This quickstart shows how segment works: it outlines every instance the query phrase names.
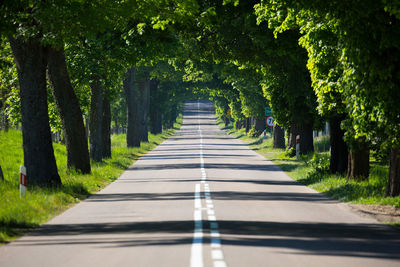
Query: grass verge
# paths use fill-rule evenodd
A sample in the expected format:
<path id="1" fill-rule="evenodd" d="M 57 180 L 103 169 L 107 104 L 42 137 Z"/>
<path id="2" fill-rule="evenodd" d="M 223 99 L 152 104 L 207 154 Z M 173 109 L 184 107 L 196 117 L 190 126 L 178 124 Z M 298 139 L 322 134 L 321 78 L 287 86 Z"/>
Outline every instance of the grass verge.
<path id="1" fill-rule="evenodd" d="M 230 125 L 226 126 L 219 120 L 217 120 L 218 125 L 229 134 L 233 135 L 242 140 L 252 149 L 269 159 L 275 163 L 292 178 L 314 189 L 340 201 L 356 204 L 390 205 L 396 207 L 400 207 L 400 196 L 396 197 L 385 197 L 385 190 L 387 182 L 388 172 L 388 166 L 380 164 L 376 162 L 371 162 L 370 176 L 368 181 L 356 182 L 358 181 L 347 180 L 345 176 L 329 174 L 329 153 L 326 148 L 326 138 L 319 138 L 315 140 L 316 151 L 322 151 L 306 155 L 302 155 L 300 159 L 289 157 L 285 154 L 285 149 L 272 149 L 272 139 L 269 135 L 266 139 L 246 136 L 244 129 L 236 130 Z"/>
<path id="2" fill-rule="evenodd" d="M 0 131 L 0 163 L 4 173 L 5 180 L 0 182 L 0 243 L 6 243 L 45 222 L 68 208 L 72 205 L 86 198 L 90 195 L 100 190 L 110 183 L 118 178 L 125 169 L 132 165 L 132 163 L 147 152 L 151 150 L 173 134 L 181 126 L 182 118 L 180 117 L 175 125 L 173 129 L 167 130 L 158 135 L 149 134 L 149 142 L 141 144 L 140 148 L 126 148 L 126 135 L 122 134 L 118 135 L 112 135 L 112 158 L 103 160 L 101 163 L 92 162 L 92 174 L 85 175 L 67 169 L 66 164 L 67 159 L 65 145 L 54 143 L 53 145 L 59 173 L 61 177 L 63 185 L 59 188 L 47 189 L 37 188 L 29 188 L 26 197 L 19 198 L 19 166 L 23 164 L 22 137 L 21 131 L 14 130 L 10 130 L 6 133 Z"/>

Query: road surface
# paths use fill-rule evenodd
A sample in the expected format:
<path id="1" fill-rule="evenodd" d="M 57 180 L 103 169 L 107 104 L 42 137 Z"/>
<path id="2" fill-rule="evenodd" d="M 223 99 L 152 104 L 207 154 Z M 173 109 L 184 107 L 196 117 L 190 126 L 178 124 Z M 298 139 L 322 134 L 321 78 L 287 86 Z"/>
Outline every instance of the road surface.
<path id="1" fill-rule="evenodd" d="M 7 245 L 0 246 L 0 266 L 174 266 L 198 267 L 249 266 L 400 266 L 400 238 L 399 231 L 354 213 L 345 205 L 324 196 L 292 180 L 272 163 L 249 149 L 240 141 L 228 136 L 216 126 L 211 103 L 204 101 L 187 102 L 183 126 L 174 136 L 140 159 L 116 181 L 97 194 L 78 204 L 31 233 Z"/>

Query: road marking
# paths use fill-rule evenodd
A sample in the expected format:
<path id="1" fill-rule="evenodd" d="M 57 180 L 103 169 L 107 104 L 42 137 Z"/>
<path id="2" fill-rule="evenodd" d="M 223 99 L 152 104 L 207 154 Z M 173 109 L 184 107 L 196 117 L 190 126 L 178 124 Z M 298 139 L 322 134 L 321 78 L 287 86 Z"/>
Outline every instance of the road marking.
<path id="1" fill-rule="evenodd" d="M 194 229 L 193 240 L 191 250 L 191 267 L 203 267 L 202 243 L 203 242 L 202 209 L 201 200 L 201 196 L 200 194 L 201 188 L 200 184 L 196 184 L 195 189 L 194 200 L 194 222 L 195 224 Z"/>
<path id="2" fill-rule="evenodd" d="M 219 233 L 217 220 L 215 214 L 214 205 L 212 200 L 210 187 L 208 183 L 206 183 L 207 177 L 204 160 L 203 147 L 203 138 L 200 121 L 200 115 L 198 112 L 198 128 L 200 139 L 199 154 L 200 160 L 201 182 L 200 184 L 196 184 L 195 191 L 195 207 L 194 216 L 195 226 L 191 254 L 191 267 L 203 267 L 203 250 L 202 248 L 203 236 L 202 210 L 206 210 L 210 228 L 210 234 L 211 238 L 210 242 L 211 250 L 211 258 L 212 258 L 214 267 L 227 267 L 221 247 L 220 233 Z M 202 208 L 201 189 L 201 183 L 204 188 L 204 198 L 206 203 L 206 207 Z M 200 103 L 198 100 L 198 110 L 200 110 Z"/>

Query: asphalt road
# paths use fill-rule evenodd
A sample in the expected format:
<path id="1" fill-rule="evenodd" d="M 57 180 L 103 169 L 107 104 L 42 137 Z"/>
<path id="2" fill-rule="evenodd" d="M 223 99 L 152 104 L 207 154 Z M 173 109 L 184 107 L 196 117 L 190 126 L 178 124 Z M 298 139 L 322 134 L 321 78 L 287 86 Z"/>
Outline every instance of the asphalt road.
<path id="1" fill-rule="evenodd" d="M 292 180 L 272 163 L 250 150 L 240 141 L 228 136 L 216 126 L 210 102 L 187 102 L 183 126 L 174 136 L 140 159 L 116 181 L 97 194 L 78 204 L 31 233 L 7 245 L 0 246 L 0 266 L 178 266 L 200 267 L 205 266 L 341 266 L 400 266 L 400 232 L 369 218 L 363 217 L 353 212 L 345 205 L 324 196 Z"/>

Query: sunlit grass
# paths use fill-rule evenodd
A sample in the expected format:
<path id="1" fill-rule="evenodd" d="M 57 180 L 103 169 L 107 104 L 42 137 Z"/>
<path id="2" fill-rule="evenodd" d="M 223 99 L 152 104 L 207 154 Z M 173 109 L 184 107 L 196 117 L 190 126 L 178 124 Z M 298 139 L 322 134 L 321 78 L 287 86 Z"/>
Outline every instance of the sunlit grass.
<path id="1" fill-rule="evenodd" d="M 272 137 L 268 134 L 266 140 L 262 137 L 256 138 L 246 136 L 244 129 L 236 130 L 230 126 L 226 132 L 235 136 L 243 141 L 251 148 L 275 163 L 292 178 L 320 192 L 322 192 L 334 198 L 344 202 L 348 202 L 356 204 L 370 204 L 391 205 L 396 207 L 400 207 L 400 196 L 396 197 L 385 197 L 385 192 L 388 176 L 388 166 L 373 162 L 371 164 L 369 181 L 361 181 L 347 180 L 345 176 L 341 175 L 331 174 L 326 171 L 329 167 L 329 153 L 327 148 L 330 140 L 326 137 L 318 137 L 315 141 L 316 151 L 322 151 L 307 155 L 302 155 L 298 161 L 295 157 L 288 157 L 285 153 L 285 149 L 272 149 Z M 224 126 L 219 120 L 219 125 L 222 129 Z M 319 158 L 319 161 L 314 160 Z"/>
<path id="2" fill-rule="evenodd" d="M 119 177 L 124 170 L 133 164 L 134 161 L 147 152 L 151 150 L 170 136 L 180 127 L 182 120 L 181 117 L 173 129 L 167 130 L 158 135 L 149 134 L 149 143 L 142 143 L 140 148 L 127 148 L 124 134 L 116 135 L 112 135 L 112 158 L 103 160 L 101 163 L 92 162 L 92 173 L 87 175 L 81 174 L 73 170 L 68 170 L 66 166 L 66 150 L 64 145 L 55 143 L 53 144 L 59 173 L 62 180 L 62 187 L 58 188 L 46 189 L 35 187 L 30 187 L 25 197 L 20 198 L 19 193 L 19 166 L 23 164 L 22 135 L 20 131 L 15 130 L 11 130 L 6 133 L 0 131 L 0 162 L 5 178 L 4 182 L 0 182 L 0 243 L 4 243 L 41 224 L 63 211 L 72 205 L 88 197 L 89 195 L 98 191 Z"/>

